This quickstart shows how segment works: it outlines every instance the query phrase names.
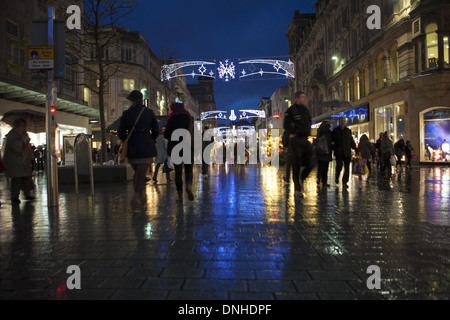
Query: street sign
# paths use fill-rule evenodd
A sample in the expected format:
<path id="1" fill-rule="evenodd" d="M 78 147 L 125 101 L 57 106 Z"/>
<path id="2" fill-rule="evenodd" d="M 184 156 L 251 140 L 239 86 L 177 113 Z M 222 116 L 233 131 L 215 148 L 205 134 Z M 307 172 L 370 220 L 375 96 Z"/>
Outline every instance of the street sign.
<path id="1" fill-rule="evenodd" d="M 34 46 L 32 47 L 28 47 L 28 69 L 33 70 L 54 69 L 54 46 Z"/>

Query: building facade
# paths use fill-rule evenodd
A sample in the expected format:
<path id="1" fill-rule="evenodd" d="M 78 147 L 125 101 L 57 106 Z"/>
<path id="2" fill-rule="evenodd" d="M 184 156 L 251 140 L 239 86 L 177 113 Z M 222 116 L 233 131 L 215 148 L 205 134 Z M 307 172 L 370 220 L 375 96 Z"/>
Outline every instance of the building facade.
<path id="1" fill-rule="evenodd" d="M 188 84 L 187 87 L 189 91 L 191 96 L 198 102 L 199 106 L 199 111 L 200 115 L 205 112 L 216 111 L 216 106 L 214 94 L 214 79 L 209 78 L 205 77 L 198 77 L 198 84 Z M 208 121 L 211 125 L 215 126 L 217 125 L 217 121 Z"/>
<path id="2" fill-rule="evenodd" d="M 450 51 L 449 47 L 450 25 L 450 2 L 443 0 L 380 0 L 376 1 L 356 0 L 319 0 L 316 5 L 316 17 L 296 12 L 288 31 L 289 48 L 296 65 L 296 79 L 289 82 L 291 99 L 296 91 L 306 91 L 309 97 L 311 112 L 317 125 L 325 118 L 333 119 L 342 115 L 347 117 L 357 138 L 367 133 L 371 139 L 377 139 L 379 134 L 387 131 L 394 142 L 400 139 L 411 140 L 420 161 L 442 161 L 439 149 L 445 139 L 450 140 Z M 367 20 L 370 15 L 366 13 L 369 5 L 377 5 L 381 8 L 382 26 L 380 30 L 367 28 Z M 352 107 L 342 107 L 342 103 L 330 103 L 330 101 L 350 102 Z"/>
<path id="3" fill-rule="evenodd" d="M 285 115 L 287 110 L 292 104 L 290 99 L 289 88 L 288 86 L 283 86 L 278 89 L 274 93 L 270 98 L 271 104 L 271 116 L 267 118 L 267 128 L 272 129 L 283 129 Z"/>
<path id="4" fill-rule="evenodd" d="M 32 24 L 34 19 L 47 19 L 47 8 L 44 1 L 30 1 L 29 5 L 25 5 L 21 2 L 1 0 L 0 5 L 0 54 L 0 120 L 6 112 L 14 110 L 31 110 L 45 113 L 46 98 L 48 89 L 47 80 L 38 76 L 47 74 L 28 70 L 28 57 L 27 47 L 32 45 Z M 84 99 L 82 87 L 67 84 L 60 80 L 55 83 L 58 94 L 57 110 L 55 117 L 58 127 L 56 133 L 56 146 L 59 151 L 63 144 L 63 136 L 68 134 L 85 133 L 90 133 L 91 129 L 89 120 L 98 114 L 98 110 L 89 106 Z M 42 145 L 46 143 L 45 133 L 30 133 L 33 145 Z M 0 145 L 11 127 L 4 123 L 0 122 Z M 58 3 L 55 7 L 57 19 L 65 19 L 65 9 Z M 73 57 L 71 50 L 66 50 L 66 61 L 70 61 Z M 70 79 L 73 75 L 66 67 L 65 77 Z M 71 3 L 82 6 L 82 1 L 75 0 Z"/>

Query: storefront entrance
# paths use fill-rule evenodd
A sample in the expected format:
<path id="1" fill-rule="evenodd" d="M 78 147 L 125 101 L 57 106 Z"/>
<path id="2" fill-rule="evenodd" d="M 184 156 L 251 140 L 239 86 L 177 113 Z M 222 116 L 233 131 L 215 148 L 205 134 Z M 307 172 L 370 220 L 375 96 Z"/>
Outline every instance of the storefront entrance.
<path id="1" fill-rule="evenodd" d="M 388 136 L 394 143 L 401 139 L 405 139 L 405 105 L 403 101 L 383 107 L 375 109 L 375 133 L 377 140 L 380 133 L 388 132 Z"/>

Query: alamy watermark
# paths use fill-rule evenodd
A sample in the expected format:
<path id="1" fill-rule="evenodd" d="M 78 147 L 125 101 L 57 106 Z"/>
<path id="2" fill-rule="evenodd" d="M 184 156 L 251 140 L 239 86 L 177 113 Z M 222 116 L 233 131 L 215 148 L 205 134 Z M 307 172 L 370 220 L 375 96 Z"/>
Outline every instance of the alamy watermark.
<path id="1" fill-rule="evenodd" d="M 171 155 L 171 160 L 176 165 L 183 164 L 193 164 L 200 165 L 204 162 L 209 165 L 218 164 L 235 164 L 242 165 L 247 164 L 254 165 L 258 164 L 265 165 L 270 165 L 278 170 L 279 168 L 279 152 L 280 130 L 276 129 L 271 129 L 271 137 L 269 140 L 267 128 L 259 130 L 259 137 L 256 136 L 256 131 L 246 132 L 238 130 L 228 130 L 225 135 L 220 134 L 216 135 L 214 130 L 210 129 L 203 133 L 201 129 L 201 122 L 197 121 L 194 126 L 194 138 L 189 131 L 185 129 L 179 129 L 173 132 L 171 139 L 172 142 L 179 142 L 173 149 Z"/>
<path id="2" fill-rule="evenodd" d="M 367 280 L 366 285 L 367 283 L 367 288 L 370 290 L 381 290 L 381 268 L 375 265 L 370 265 L 372 266 L 369 266 L 366 273 L 371 275 Z"/>

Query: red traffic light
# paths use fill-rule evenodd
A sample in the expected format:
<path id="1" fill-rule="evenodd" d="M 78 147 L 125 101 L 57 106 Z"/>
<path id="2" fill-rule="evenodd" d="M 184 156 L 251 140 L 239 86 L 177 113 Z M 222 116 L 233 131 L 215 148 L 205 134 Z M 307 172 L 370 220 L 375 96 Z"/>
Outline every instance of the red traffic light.
<path id="1" fill-rule="evenodd" d="M 55 114 L 56 110 L 56 107 L 55 106 L 51 106 L 50 112 L 53 114 Z"/>

